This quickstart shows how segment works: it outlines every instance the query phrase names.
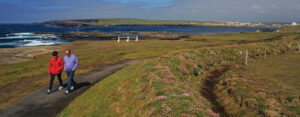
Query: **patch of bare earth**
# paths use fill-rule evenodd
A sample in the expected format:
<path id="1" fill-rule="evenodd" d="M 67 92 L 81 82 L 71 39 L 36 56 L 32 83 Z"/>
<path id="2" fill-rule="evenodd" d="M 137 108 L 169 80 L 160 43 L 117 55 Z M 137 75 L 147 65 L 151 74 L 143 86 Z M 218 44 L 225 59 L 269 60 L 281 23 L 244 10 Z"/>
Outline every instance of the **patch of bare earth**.
<path id="1" fill-rule="evenodd" d="M 0 51 L 0 65 L 7 64 L 17 63 L 26 61 L 30 60 L 35 57 L 42 54 L 50 53 L 55 50 L 60 50 L 61 48 L 57 46 L 40 46 L 38 47 L 26 47 L 8 48 L 1 48 Z"/>

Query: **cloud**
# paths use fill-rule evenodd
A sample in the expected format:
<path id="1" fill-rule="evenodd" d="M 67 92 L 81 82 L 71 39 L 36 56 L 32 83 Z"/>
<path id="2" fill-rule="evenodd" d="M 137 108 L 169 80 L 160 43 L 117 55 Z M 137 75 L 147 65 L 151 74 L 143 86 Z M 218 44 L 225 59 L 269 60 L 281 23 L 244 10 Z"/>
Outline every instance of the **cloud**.
<path id="1" fill-rule="evenodd" d="M 261 8 L 261 6 L 256 4 L 255 4 L 250 7 L 255 10 L 260 10 Z"/>
<path id="2" fill-rule="evenodd" d="M 272 4 L 271 7 L 274 8 L 278 8 L 278 5 L 276 4 Z"/>
<path id="3" fill-rule="evenodd" d="M 300 4 L 298 4 L 295 8 L 295 9 L 300 10 Z"/>
<path id="4" fill-rule="evenodd" d="M 49 20 L 62 19 L 92 18 L 139 18 L 152 19 L 175 20 L 187 20 L 210 21 L 253 21 L 276 22 L 281 22 L 300 21 L 300 17 L 299 13 L 300 7 L 300 0 L 226 0 L 0 0 L 0 13 L 1 17 L 0 22 L 33 22 Z M 27 19 L 25 20 L 19 20 L 21 19 Z"/>
<path id="5" fill-rule="evenodd" d="M 34 7 L 34 8 L 42 10 L 66 10 L 71 9 L 71 7 L 67 7 L 63 6 L 59 7 L 61 6 L 43 6 L 41 7 L 37 6 L 39 7 Z"/>
<path id="6" fill-rule="evenodd" d="M 161 7 L 167 7 L 173 4 L 174 1 L 172 0 L 104 0 L 102 1 L 113 2 L 117 2 L 125 4 L 134 4 L 138 6 L 139 7 L 147 9 Z"/>
<path id="7" fill-rule="evenodd" d="M 65 3 L 68 3 L 66 2 L 62 2 L 58 0 L 47 1 L 33 0 L 0 0 L 0 4 L 14 4 L 15 6 L 24 7 L 31 9 L 42 10 L 66 10 L 71 8 L 72 7 Z M 70 2 L 69 3 L 69 5 L 71 1 L 67 0 L 63 0 L 66 1 Z M 74 2 L 78 2 L 77 0 Z M 66 4 L 61 4 L 64 3 Z"/>

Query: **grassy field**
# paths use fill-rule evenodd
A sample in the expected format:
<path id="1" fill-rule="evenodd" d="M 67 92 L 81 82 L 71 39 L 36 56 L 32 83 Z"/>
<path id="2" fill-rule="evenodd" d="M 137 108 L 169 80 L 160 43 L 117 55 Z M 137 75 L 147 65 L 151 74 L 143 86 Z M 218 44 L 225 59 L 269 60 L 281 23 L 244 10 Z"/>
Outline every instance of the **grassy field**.
<path id="1" fill-rule="evenodd" d="M 296 47 L 295 42 L 290 39 L 292 38 L 283 37 L 288 40 L 272 40 L 272 42 L 258 41 L 263 43 L 252 43 L 242 46 L 231 45 L 232 47 L 228 46 L 203 48 L 174 51 L 159 58 L 150 60 L 124 69 L 108 77 L 95 85 L 83 94 L 72 101 L 70 105 L 61 112 L 58 116 L 94 116 L 98 115 L 105 116 L 204 116 L 219 116 L 213 110 L 213 105 L 202 95 L 201 90 L 203 90 L 203 82 L 208 77 L 206 76 L 213 75 L 209 72 L 222 68 L 223 65 L 235 65 L 233 64 L 243 65 L 245 53 L 246 49 L 253 51 L 249 55 L 252 61 L 263 57 L 263 49 L 268 47 L 269 55 L 278 55 L 287 53 Z M 225 35 L 231 35 L 232 38 L 221 40 L 226 42 L 234 38 L 237 34 L 222 34 L 221 38 Z M 209 35 L 213 38 L 216 38 L 221 35 Z M 209 36 L 205 35 L 204 37 L 198 36 L 200 41 L 203 37 L 208 38 Z M 219 104 L 225 100 L 218 99 Z M 193 41 L 196 41 L 194 36 Z M 216 45 L 222 45 L 217 43 L 216 43 Z"/>
<path id="2" fill-rule="evenodd" d="M 230 115 L 241 116 L 241 115 L 248 116 L 299 116 L 300 114 L 299 87 L 300 78 L 299 75 L 300 56 L 299 51 L 295 53 L 290 53 L 285 55 L 277 56 L 270 56 L 266 59 L 259 60 L 248 66 L 243 66 L 232 69 L 225 74 L 219 84 L 218 89 L 218 96 L 220 100 L 224 100 L 222 104 Z"/>
<path id="3" fill-rule="evenodd" d="M 216 47 L 229 46 L 248 43 L 271 41 L 282 40 L 291 40 L 299 36 L 299 34 L 281 33 L 249 33 L 245 34 L 236 33 L 232 34 L 222 34 L 198 35 L 185 39 L 173 41 L 165 40 L 142 40 L 138 42 L 123 43 L 117 43 L 113 41 L 79 41 L 67 44 L 59 45 L 61 49 L 58 54 L 62 57 L 64 54 L 64 49 L 71 49 L 74 54 L 77 55 L 80 62 L 79 68 L 77 74 L 85 73 L 103 65 L 115 63 L 123 60 L 159 56 L 174 51 L 185 49 L 194 49 Z M 29 61 L 18 63 L 3 65 L 0 66 L 0 108 L 4 108 L 29 93 L 38 88 L 47 84 L 49 79 L 47 74 L 48 64 L 51 54 L 46 54 L 40 55 Z M 62 79 L 66 79 L 65 74 Z"/>
<path id="4" fill-rule="evenodd" d="M 300 26 L 294 26 L 292 27 L 286 27 L 279 30 L 279 32 L 285 32 L 296 33 L 300 33 L 300 29 L 299 31 L 300 27 Z"/>

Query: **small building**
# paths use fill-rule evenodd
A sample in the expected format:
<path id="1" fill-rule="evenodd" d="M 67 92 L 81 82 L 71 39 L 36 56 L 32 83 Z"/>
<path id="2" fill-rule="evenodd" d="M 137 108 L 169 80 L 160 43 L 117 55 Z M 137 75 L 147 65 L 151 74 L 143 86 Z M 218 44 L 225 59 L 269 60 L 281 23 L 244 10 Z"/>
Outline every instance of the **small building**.
<path id="1" fill-rule="evenodd" d="M 297 23 L 296 22 L 292 22 L 292 26 L 297 26 Z"/>

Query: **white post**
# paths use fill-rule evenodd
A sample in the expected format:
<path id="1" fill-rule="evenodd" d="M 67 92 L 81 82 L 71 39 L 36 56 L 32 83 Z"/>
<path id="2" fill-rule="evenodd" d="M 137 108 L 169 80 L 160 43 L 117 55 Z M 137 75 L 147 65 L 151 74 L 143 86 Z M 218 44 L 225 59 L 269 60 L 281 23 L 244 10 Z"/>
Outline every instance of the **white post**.
<path id="1" fill-rule="evenodd" d="M 266 47 L 264 53 L 264 58 L 266 58 L 267 54 L 266 49 Z"/>
<path id="2" fill-rule="evenodd" d="M 120 42 L 120 36 L 118 36 L 118 38 L 117 42 Z"/>
<path id="3" fill-rule="evenodd" d="M 138 36 L 136 36 L 136 40 L 134 41 L 138 41 L 139 37 L 138 39 Z"/>
<path id="4" fill-rule="evenodd" d="M 300 45 L 298 41 L 298 50 L 300 53 Z"/>
<path id="5" fill-rule="evenodd" d="M 245 63 L 246 67 L 248 64 L 248 59 L 247 61 L 248 57 L 248 50 L 246 50 L 246 54 Z"/>
<path id="6" fill-rule="evenodd" d="M 127 38 L 126 42 L 129 42 L 129 36 L 127 36 Z"/>

